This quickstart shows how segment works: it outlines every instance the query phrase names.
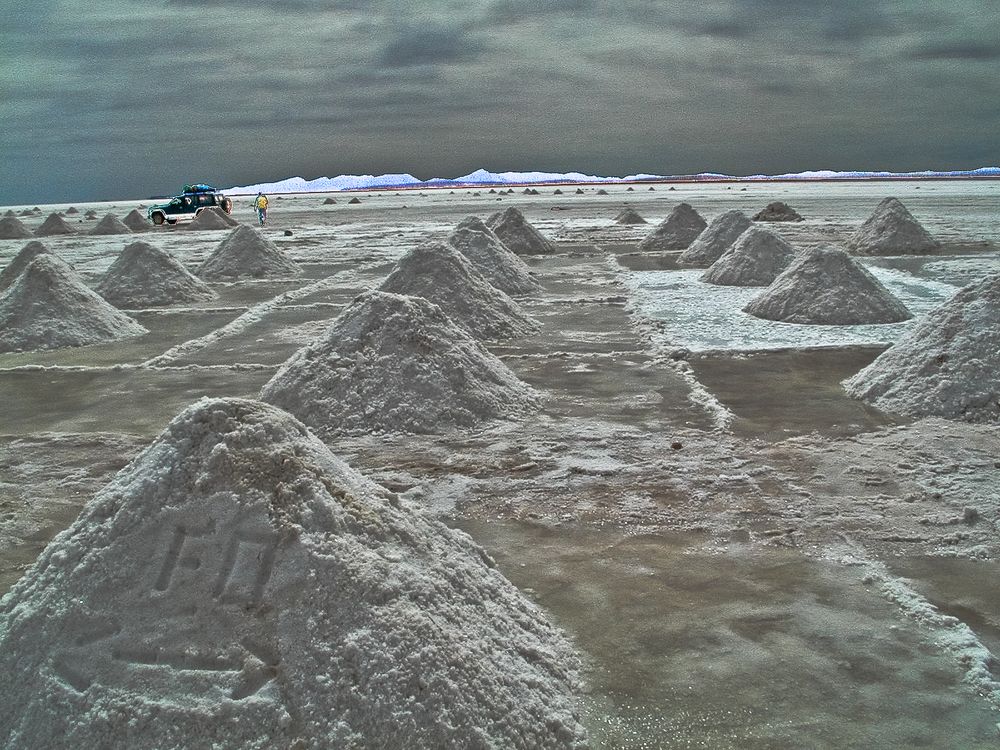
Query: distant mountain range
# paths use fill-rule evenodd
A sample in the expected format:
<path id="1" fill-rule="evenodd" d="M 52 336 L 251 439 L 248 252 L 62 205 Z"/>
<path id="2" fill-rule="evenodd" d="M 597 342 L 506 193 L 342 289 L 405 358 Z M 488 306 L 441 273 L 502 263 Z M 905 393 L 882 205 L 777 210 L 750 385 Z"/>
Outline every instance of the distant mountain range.
<path id="1" fill-rule="evenodd" d="M 983 167 L 973 170 L 897 172 L 879 171 L 839 171 L 823 170 L 773 175 L 734 176 L 716 173 L 702 173 L 691 175 L 671 175 L 637 174 L 620 177 L 605 177 L 574 172 L 564 173 L 533 172 L 492 172 L 480 169 L 462 177 L 421 180 L 409 174 L 357 175 L 345 175 L 307 180 L 301 177 L 292 177 L 276 182 L 232 187 L 225 191 L 232 194 L 337 192 L 355 190 L 458 187 L 523 186 L 539 184 L 633 183 L 640 182 L 682 182 L 798 180 L 810 181 L 887 179 L 996 178 L 1000 178 L 1000 167 Z"/>

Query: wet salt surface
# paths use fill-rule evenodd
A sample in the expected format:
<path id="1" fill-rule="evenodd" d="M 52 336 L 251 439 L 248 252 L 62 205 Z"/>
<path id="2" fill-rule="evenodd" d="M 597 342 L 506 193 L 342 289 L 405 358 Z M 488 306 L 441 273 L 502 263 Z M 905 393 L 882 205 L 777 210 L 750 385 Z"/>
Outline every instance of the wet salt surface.
<path id="1" fill-rule="evenodd" d="M 601 749 L 927 747 L 995 748 L 997 716 L 982 703 L 961 699 L 960 676 L 951 661 L 935 653 L 921 627 L 899 618 L 896 609 L 863 583 L 859 572 L 804 557 L 800 551 L 730 547 L 722 555 L 702 552 L 697 538 L 486 521 L 460 522 L 497 559 L 502 572 L 549 611 L 571 633 L 591 664 L 587 720 L 597 748 Z"/>
<path id="2" fill-rule="evenodd" d="M 760 319 L 743 312 L 742 308 L 764 291 L 764 287 L 739 287 L 708 284 L 699 280 L 704 270 L 626 272 L 623 280 L 632 293 L 631 299 L 636 313 L 659 322 L 661 345 L 670 348 L 685 348 L 694 352 L 726 350 L 753 351 L 773 349 L 888 344 L 894 341 L 920 317 L 955 293 L 957 286 L 915 276 L 903 270 L 870 266 L 871 273 L 891 292 L 902 301 L 914 316 L 911 320 L 895 324 L 827 326 L 802 325 Z"/>

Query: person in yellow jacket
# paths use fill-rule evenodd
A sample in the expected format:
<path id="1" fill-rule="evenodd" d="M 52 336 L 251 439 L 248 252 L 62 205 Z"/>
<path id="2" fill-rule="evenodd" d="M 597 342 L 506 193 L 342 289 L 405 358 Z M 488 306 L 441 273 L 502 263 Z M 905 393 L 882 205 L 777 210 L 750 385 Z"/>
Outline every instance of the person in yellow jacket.
<path id="1" fill-rule="evenodd" d="M 264 194 L 259 192 L 254 201 L 254 208 L 256 209 L 260 226 L 264 226 L 266 221 L 267 215 L 268 199 Z"/>

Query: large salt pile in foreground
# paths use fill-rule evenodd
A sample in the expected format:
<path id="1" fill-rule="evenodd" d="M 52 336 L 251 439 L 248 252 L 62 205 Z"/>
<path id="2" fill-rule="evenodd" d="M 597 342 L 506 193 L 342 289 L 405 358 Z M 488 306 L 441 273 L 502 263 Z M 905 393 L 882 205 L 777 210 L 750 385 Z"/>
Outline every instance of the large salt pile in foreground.
<path id="1" fill-rule="evenodd" d="M 108 214 L 100 220 L 96 226 L 88 232 L 93 235 L 112 235 L 131 234 L 133 231 L 113 214 Z"/>
<path id="2" fill-rule="evenodd" d="M 625 207 L 614 219 L 615 223 L 622 225 L 627 225 L 644 224 L 648 223 L 643 217 L 630 207 Z"/>
<path id="3" fill-rule="evenodd" d="M 451 529 L 351 469 L 295 419 L 271 405 L 240 399 L 203 399 L 180 413 L 154 442 L 89 503 L 72 526 L 55 538 L 0 604 L 0 745 L 27 748 L 223 748 L 237 750 L 301 748 L 582 748 L 587 740 L 574 709 L 578 662 L 563 635 L 495 567 L 491 559 L 466 534 Z"/>
<path id="4" fill-rule="evenodd" d="M 31 238 L 33 235 L 19 219 L 13 216 L 7 216 L 0 220 L 0 239 L 24 239 Z"/>
<path id="5" fill-rule="evenodd" d="M 826 325 L 846 325 L 892 323 L 906 320 L 912 317 L 908 310 L 866 269 L 841 250 L 825 248 L 813 248 L 802 253 L 785 269 L 763 293 L 744 308 L 745 312 L 760 318 L 791 323 Z"/>
<path id="6" fill-rule="evenodd" d="M 128 316 L 116 309 L 85 285 L 69 266 L 50 253 L 42 253 L 32 260 L 9 288 L 0 295 L 0 351 L 18 351 L 79 346 L 112 341 L 147 333 L 145 328 Z"/>
<path id="7" fill-rule="evenodd" d="M 77 232 L 64 218 L 57 213 L 52 213 L 46 219 L 34 232 L 35 236 L 49 236 L 69 234 Z"/>
<path id="8" fill-rule="evenodd" d="M 197 269 L 197 275 L 203 279 L 228 280 L 246 277 L 258 278 L 273 277 L 285 277 L 302 273 L 297 265 L 290 259 L 271 241 L 249 226 L 240 226 L 235 229 L 218 245 L 216 249 Z"/>
<path id="9" fill-rule="evenodd" d="M 461 253 L 446 243 L 428 242 L 413 249 L 401 258 L 392 272 L 378 289 L 397 294 L 422 297 L 435 303 L 455 323 L 479 339 L 511 338 L 535 331 L 537 326 L 508 295 L 492 286 Z"/>
<path id="10" fill-rule="evenodd" d="M 930 253 L 939 248 L 940 244 L 927 232 L 898 199 L 890 197 L 881 201 L 870 218 L 863 224 L 847 242 L 848 249 L 857 254 L 870 255 L 886 255 Z"/>
<path id="11" fill-rule="evenodd" d="M 754 221 L 768 222 L 803 221 L 803 217 L 800 215 L 786 203 L 780 201 L 776 201 L 769 204 L 763 209 L 753 216 Z"/>
<path id="12" fill-rule="evenodd" d="M 291 357 L 261 391 L 261 399 L 288 410 L 321 435 L 375 431 L 429 433 L 476 426 L 482 422 L 513 416 L 538 406 L 536 394 L 476 340 L 446 317 L 439 307 L 425 299 L 375 291 L 358 297 L 334 322 L 326 333 Z"/>
<path id="13" fill-rule="evenodd" d="M 122 223 L 134 232 L 138 232 L 147 231 L 151 228 L 150 224 L 142 213 L 137 209 L 133 209 L 123 218 Z"/>
<path id="14" fill-rule="evenodd" d="M 1000 423 L 1000 274 L 992 274 L 961 289 L 950 299 L 932 311 L 868 366 L 843 383 L 848 393 L 885 411 L 914 416 L 932 415 L 977 422 Z"/>
<path id="15" fill-rule="evenodd" d="M 112 264 L 97 287 L 97 291 L 108 301 L 119 308 L 138 308 L 212 299 L 216 296 L 210 287 L 193 275 L 171 255 L 148 243 L 140 241 L 129 244 Z"/>
<path id="16" fill-rule="evenodd" d="M 196 231 L 221 230 L 237 226 L 239 223 L 223 210 L 217 207 L 211 207 L 201 210 L 187 228 Z"/>
<path id="17" fill-rule="evenodd" d="M 752 223 L 740 210 L 729 210 L 715 217 L 678 258 L 678 264 L 699 267 L 708 267 L 721 257 L 745 231 L 752 227 Z"/>
<path id="18" fill-rule="evenodd" d="M 704 282 L 721 285 L 744 286 L 769 286 L 794 258 L 794 249 L 790 244 L 777 234 L 761 227 L 751 226 L 736 241 L 700 278 Z"/>
<path id="19" fill-rule="evenodd" d="M 651 231 L 649 235 L 639 244 L 638 249 L 643 252 L 659 252 L 685 250 L 704 231 L 707 225 L 703 218 L 688 203 L 681 203 L 676 206 L 664 221 Z"/>
<path id="20" fill-rule="evenodd" d="M 538 232 L 534 226 L 526 220 L 522 213 L 515 207 L 510 207 L 505 210 L 491 215 L 486 222 L 508 249 L 517 254 L 527 255 L 536 254 L 550 254 L 556 252 L 555 246 Z"/>
<path id="21" fill-rule="evenodd" d="M 0 273 L 0 292 L 8 288 L 31 262 L 41 254 L 48 254 L 52 252 L 40 241 L 33 240 L 25 245 L 8 265 Z"/>
<path id="22" fill-rule="evenodd" d="M 506 247 L 489 227 L 478 217 L 470 216 L 459 223 L 447 240 L 454 247 L 459 250 L 486 279 L 495 287 L 511 295 L 531 294 L 540 291 L 540 284 L 531 276 L 528 266 L 515 254 Z"/>

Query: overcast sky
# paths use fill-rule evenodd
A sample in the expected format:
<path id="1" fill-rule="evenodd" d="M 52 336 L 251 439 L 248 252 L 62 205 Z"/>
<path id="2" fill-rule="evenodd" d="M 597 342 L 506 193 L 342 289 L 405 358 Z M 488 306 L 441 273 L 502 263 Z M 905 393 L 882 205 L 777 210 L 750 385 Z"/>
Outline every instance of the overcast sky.
<path id="1" fill-rule="evenodd" d="M 457 176 L 475 169 L 577 171 L 599 174 L 720 172 L 743 174 L 827 169 L 967 169 L 1000 163 L 1000 8 L 996 0 L 486 0 L 372 0 L 160 0 L 153 2 L 36 0 L 4 13 L 0 31 L 0 204 L 146 196 L 175 192 L 184 182 L 203 181 L 221 186 L 346 173 L 409 172 L 420 178 Z"/>

